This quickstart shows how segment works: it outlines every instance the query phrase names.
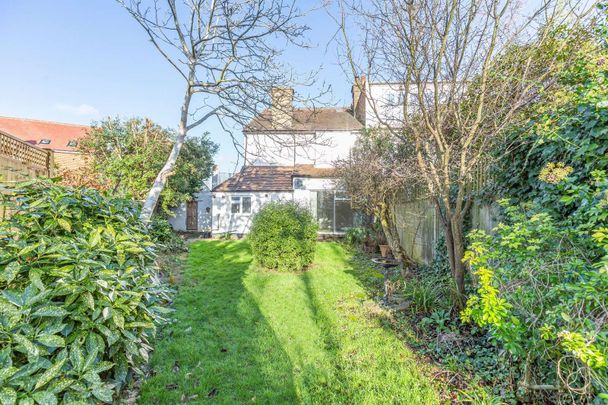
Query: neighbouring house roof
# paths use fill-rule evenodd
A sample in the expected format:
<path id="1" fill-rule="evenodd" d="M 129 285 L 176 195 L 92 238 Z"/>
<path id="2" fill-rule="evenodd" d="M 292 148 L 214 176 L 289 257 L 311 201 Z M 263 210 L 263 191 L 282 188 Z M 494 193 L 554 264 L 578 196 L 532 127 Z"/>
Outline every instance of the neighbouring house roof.
<path id="1" fill-rule="evenodd" d="M 312 165 L 278 166 L 251 166 L 245 166 L 237 173 L 225 181 L 216 186 L 212 191 L 217 192 L 258 191 L 283 191 L 288 192 L 293 191 L 293 177 L 304 177 L 327 178 L 335 177 L 335 169 L 331 168 L 319 168 Z"/>
<path id="2" fill-rule="evenodd" d="M 308 108 L 306 109 L 293 109 L 291 122 L 287 125 L 277 126 L 273 124 L 272 109 L 267 109 L 252 120 L 244 129 L 245 132 L 263 132 L 276 131 L 280 132 L 291 131 L 300 131 L 304 132 L 308 131 L 327 130 L 356 130 L 363 129 L 363 125 L 355 118 L 350 110 L 343 108 Z"/>
<path id="3" fill-rule="evenodd" d="M 77 151 L 77 145 L 70 144 L 70 141 L 77 141 L 85 136 L 90 129 L 89 126 L 61 123 L 46 121 L 9 117 L 0 117 L 0 130 L 29 143 L 45 149 L 50 149 L 56 151 Z"/>

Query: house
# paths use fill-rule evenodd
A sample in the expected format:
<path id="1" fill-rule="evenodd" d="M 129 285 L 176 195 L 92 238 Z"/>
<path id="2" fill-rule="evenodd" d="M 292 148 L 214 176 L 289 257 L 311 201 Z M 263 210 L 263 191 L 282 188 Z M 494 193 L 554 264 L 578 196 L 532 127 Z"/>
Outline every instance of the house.
<path id="1" fill-rule="evenodd" d="M 265 204 L 272 201 L 295 201 L 309 208 L 318 222 L 320 232 L 327 234 L 342 234 L 357 221 L 356 216 L 351 207 L 350 198 L 341 190 L 332 163 L 339 159 L 347 157 L 359 134 L 363 128 L 360 103 L 365 101 L 357 86 L 353 86 L 353 105 L 349 108 L 295 108 L 293 104 L 293 88 L 273 88 L 271 95 L 271 106 L 252 120 L 244 129 L 245 164 L 239 172 L 212 188 L 212 231 L 214 235 L 229 233 L 241 235 L 248 233 L 253 215 Z"/>
<path id="2" fill-rule="evenodd" d="M 85 155 L 79 151 L 77 147 L 80 139 L 83 138 L 90 129 L 88 126 L 47 121 L 9 117 L 0 117 L 0 131 L 42 149 L 51 150 L 53 153 L 53 161 L 59 172 L 66 170 L 72 170 L 81 167 L 85 164 Z"/>

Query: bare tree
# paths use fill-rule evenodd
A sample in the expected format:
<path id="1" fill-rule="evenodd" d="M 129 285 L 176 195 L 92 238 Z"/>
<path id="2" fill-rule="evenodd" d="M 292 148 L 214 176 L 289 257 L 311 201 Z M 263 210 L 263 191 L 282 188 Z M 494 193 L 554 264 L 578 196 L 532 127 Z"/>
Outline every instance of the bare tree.
<path id="1" fill-rule="evenodd" d="M 359 136 L 357 143 L 351 150 L 348 158 L 333 162 L 340 180 L 351 197 L 353 206 L 375 216 L 379 221 L 393 253 L 402 263 L 402 276 L 407 277 L 411 268 L 415 266 L 415 262 L 402 247 L 396 223 L 395 214 L 392 209 L 398 197 L 398 193 L 407 185 L 411 186 L 417 181 L 415 157 L 411 149 L 402 144 L 396 144 L 395 140 L 388 132 L 381 130 L 369 130 Z"/>
<path id="2" fill-rule="evenodd" d="M 145 31 L 154 46 L 184 80 L 185 90 L 175 142 L 166 163 L 157 176 L 145 200 L 141 215 L 143 221 L 149 221 L 156 207 L 159 197 L 174 166 L 188 132 L 209 119 L 217 118 L 224 129 L 228 131 L 233 123 L 244 125 L 269 104 L 270 88 L 290 85 L 294 80 L 294 74 L 280 62 L 281 53 L 288 45 L 305 46 L 303 37 L 308 28 L 298 23 L 302 13 L 296 8 L 294 0 L 118 0 Z M 239 147 L 236 138 L 232 136 L 235 147 Z"/>
<path id="3" fill-rule="evenodd" d="M 373 0 L 363 3 L 342 3 L 342 14 L 337 20 L 341 28 L 347 63 L 354 75 L 366 74 L 372 83 L 361 90 L 366 92 L 371 123 L 388 129 L 398 139 L 413 143 L 420 175 L 441 219 L 445 236 L 451 270 L 459 292 L 463 297 L 465 268 L 462 260 L 464 249 L 463 221 L 473 202 L 472 194 L 476 172 L 483 169 L 489 148 L 505 128 L 513 126 L 519 118 L 518 113 L 535 100 L 539 93 L 551 88 L 559 71 L 570 58 L 559 37 L 577 35 L 577 26 L 585 21 L 592 6 L 547 0 L 539 2 L 532 11 L 529 4 L 524 13 L 516 0 L 430 0 L 424 1 Z M 400 95 L 396 101 L 385 99 L 387 92 Z M 373 82 L 385 83 L 384 91 L 374 86 Z M 361 35 L 349 35 L 358 27 Z"/>

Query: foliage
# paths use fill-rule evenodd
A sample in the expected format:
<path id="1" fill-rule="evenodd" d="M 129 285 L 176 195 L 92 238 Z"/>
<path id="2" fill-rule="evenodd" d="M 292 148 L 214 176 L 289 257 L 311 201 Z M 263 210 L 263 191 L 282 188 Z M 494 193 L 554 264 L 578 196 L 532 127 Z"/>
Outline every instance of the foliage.
<path id="1" fill-rule="evenodd" d="M 347 230 L 345 234 L 345 239 L 346 243 L 352 246 L 356 247 L 360 247 L 367 239 L 370 235 L 370 230 L 366 227 L 352 227 Z"/>
<path id="2" fill-rule="evenodd" d="M 178 236 L 169 223 L 163 216 L 158 215 L 153 217 L 149 227 L 150 237 L 156 242 L 159 249 L 166 252 L 170 252 L 183 251 L 187 250 L 184 240 Z"/>
<path id="3" fill-rule="evenodd" d="M 492 336 L 502 344 L 519 364 L 525 381 L 520 382 L 525 389 L 535 385 L 550 385 L 580 401 L 587 400 L 596 393 L 608 390 L 607 358 L 608 354 L 608 326 L 604 321 L 608 316 L 608 272 L 606 268 L 606 257 L 597 259 L 581 248 L 587 245 L 587 241 L 579 241 L 584 237 L 575 229 L 569 232 L 557 225 L 555 219 L 545 212 L 535 213 L 525 212 L 513 207 L 507 207 L 508 224 L 500 224 L 492 238 L 480 230 L 471 234 L 472 243 L 465 257 L 478 281 L 477 293 L 469 298 L 463 319 L 488 328 Z M 599 228 L 593 236 L 603 249 L 608 249 L 606 228 Z"/>
<path id="4" fill-rule="evenodd" d="M 47 181 L 31 181 L 6 191 L 14 200 L 17 211 L 8 219 L 0 224 L 0 363 L 0 396 L 2 404 L 12 404 L 18 400 L 20 404 L 71 402 L 88 403 L 113 401 L 113 392 L 124 386 L 136 372 L 140 374 L 151 350 L 149 341 L 166 310 L 161 306 L 166 297 L 166 291 L 156 278 L 154 269 L 155 245 L 143 224 L 138 219 L 138 209 L 132 202 L 118 198 L 106 198 L 94 190 L 65 188 Z"/>
<path id="5" fill-rule="evenodd" d="M 509 131 L 493 153 L 499 158 L 493 168 L 494 185 L 490 193 L 511 198 L 514 203 L 532 202 L 553 210 L 552 203 L 562 195 L 562 190 L 555 186 L 556 182 L 546 177 L 552 167 L 562 165 L 565 170 L 558 179 L 568 175 L 579 184 L 588 183 L 592 178 L 592 171 L 608 169 L 608 48 L 599 46 L 597 37 L 592 37 L 575 44 L 568 49 L 575 57 L 571 67 L 562 71 L 553 90 L 542 94 L 538 101 L 522 114 L 522 123 Z M 561 207 L 567 209 L 553 212 L 563 218 L 570 214 L 568 207 Z M 539 184 L 539 178 L 544 182 Z"/>
<path id="6" fill-rule="evenodd" d="M 130 196 L 139 200 L 145 197 L 170 153 L 175 135 L 172 130 L 162 128 L 148 119 L 135 118 L 124 121 L 108 118 L 93 127 L 79 145 L 79 149 L 90 157 L 89 165 L 83 168 L 77 173 L 64 173 L 65 184 L 93 187 L 104 190 L 112 190 L 124 196 Z M 204 180 L 210 176 L 213 164 L 213 156 L 217 150 L 217 146 L 204 136 L 188 138 L 185 143 L 166 187 L 161 194 L 162 208 L 165 212 L 181 203 L 189 200 L 193 194 L 199 191 Z"/>
<path id="7" fill-rule="evenodd" d="M 311 213 L 306 209 L 293 202 L 274 202 L 265 205 L 253 218 L 249 238 L 254 257 L 259 264 L 267 268 L 282 271 L 299 271 L 311 264 L 314 257 L 318 226 Z"/>

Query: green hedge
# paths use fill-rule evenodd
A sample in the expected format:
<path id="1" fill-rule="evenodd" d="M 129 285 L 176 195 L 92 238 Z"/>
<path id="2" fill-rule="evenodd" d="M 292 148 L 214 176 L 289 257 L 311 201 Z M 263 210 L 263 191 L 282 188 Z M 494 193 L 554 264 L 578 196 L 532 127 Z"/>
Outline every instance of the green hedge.
<path id="1" fill-rule="evenodd" d="M 117 393 L 147 361 L 151 349 L 149 341 L 167 310 L 162 306 L 168 298 L 167 291 L 155 276 L 154 265 L 156 245 L 138 218 L 138 209 L 131 201 L 104 197 L 94 190 L 65 188 L 48 181 L 33 181 L 4 192 L 4 202 L 8 196 L 18 210 L 10 219 L 0 223 L 0 403 L 34 404 L 114 402 Z"/>
<path id="2" fill-rule="evenodd" d="M 308 210 L 292 202 L 285 203 L 268 203 L 254 216 L 249 237 L 254 257 L 259 264 L 267 268 L 282 271 L 301 271 L 313 261 L 318 227 L 314 218 Z"/>

